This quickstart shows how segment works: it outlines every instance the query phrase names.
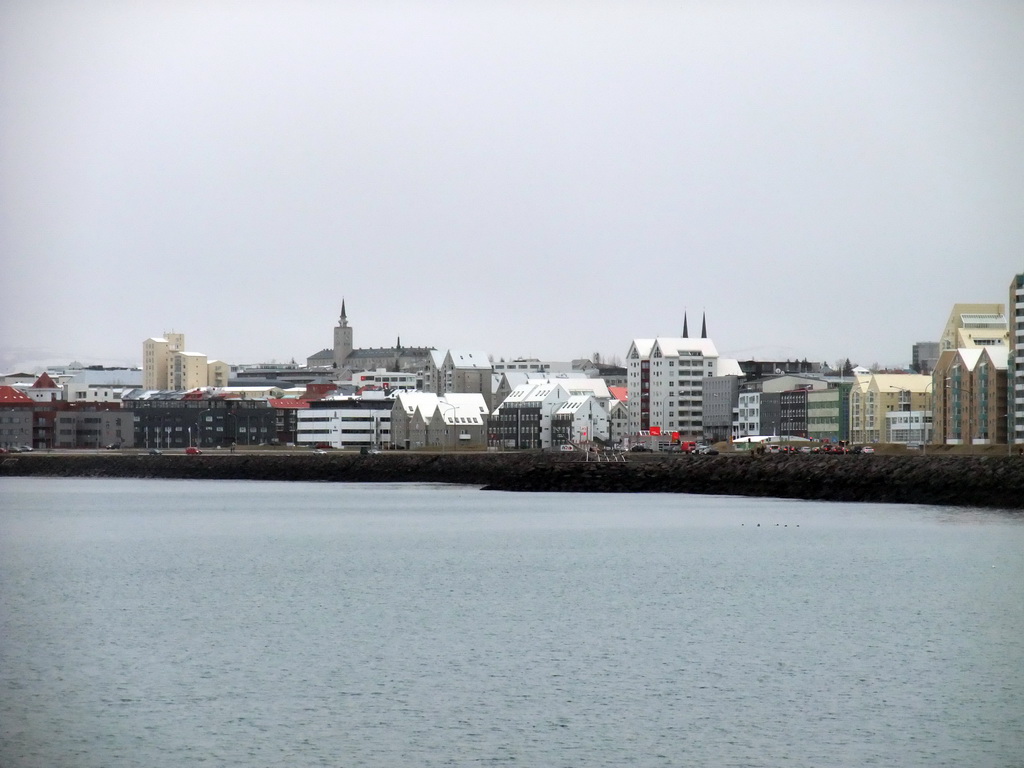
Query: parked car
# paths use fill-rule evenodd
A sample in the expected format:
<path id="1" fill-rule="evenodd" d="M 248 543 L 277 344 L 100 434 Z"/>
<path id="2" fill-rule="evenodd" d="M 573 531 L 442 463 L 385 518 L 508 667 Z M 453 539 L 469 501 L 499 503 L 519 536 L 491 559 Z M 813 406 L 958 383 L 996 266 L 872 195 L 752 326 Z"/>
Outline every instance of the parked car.
<path id="1" fill-rule="evenodd" d="M 873 454 L 876 452 L 873 446 L 864 446 L 861 450 L 860 452 L 864 454 Z"/>
<path id="2" fill-rule="evenodd" d="M 201 455 L 202 451 L 198 447 L 190 446 L 185 449 L 185 454 L 190 455 Z"/>
<path id="3" fill-rule="evenodd" d="M 158 449 L 154 448 L 150 448 L 148 452 L 149 455 L 153 455 L 155 456 L 162 455 L 162 451 Z"/>
<path id="4" fill-rule="evenodd" d="M 641 445 L 635 445 L 630 448 L 630 452 L 651 452 L 651 449 L 645 446 Z"/>

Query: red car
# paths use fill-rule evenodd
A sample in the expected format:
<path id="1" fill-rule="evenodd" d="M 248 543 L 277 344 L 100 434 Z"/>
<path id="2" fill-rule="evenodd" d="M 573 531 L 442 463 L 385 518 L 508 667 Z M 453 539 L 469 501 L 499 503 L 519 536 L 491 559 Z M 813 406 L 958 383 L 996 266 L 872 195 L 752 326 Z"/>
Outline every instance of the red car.
<path id="1" fill-rule="evenodd" d="M 185 454 L 190 455 L 201 455 L 202 451 L 196 447 L 187 447 L 185 450 Z"/>

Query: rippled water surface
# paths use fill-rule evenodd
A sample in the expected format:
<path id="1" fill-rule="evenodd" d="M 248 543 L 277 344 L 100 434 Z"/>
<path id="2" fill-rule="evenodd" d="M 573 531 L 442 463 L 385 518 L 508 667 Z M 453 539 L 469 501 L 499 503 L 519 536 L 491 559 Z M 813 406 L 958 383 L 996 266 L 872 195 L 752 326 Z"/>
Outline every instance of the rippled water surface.
<path id="1" fill-rule="evenodd" d="M 1024 518 L 1018 515 L 938 508 L 667 495 L 504 494 L 457 487 L 187 481 L 13 478 L 0 483 L 0 766 L 464 766 L 1018 766 L 1024 763 Z"/>

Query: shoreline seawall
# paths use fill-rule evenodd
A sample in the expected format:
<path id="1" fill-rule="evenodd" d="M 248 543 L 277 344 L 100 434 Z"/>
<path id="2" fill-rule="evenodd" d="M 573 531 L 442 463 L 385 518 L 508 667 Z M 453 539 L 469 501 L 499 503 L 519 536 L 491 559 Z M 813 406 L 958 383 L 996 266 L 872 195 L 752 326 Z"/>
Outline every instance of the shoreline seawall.
<path id="1" fill-rule="evenodd" d="M 576 457 L 533 453 L 428 454 L 396 452 L 366 456 L 350 453 L 306 454 L 245 453 L 190 456 L 177 454 L 156 456 L 128 454 L 21 454 L 0 459 L 0 476 L 226 479 L 327 482 L 433 482 L 474 485 L 490 490 L 541 492 L 684 493 L 786 498 L 825 501 L 907 503 L 1024 510 L 1024 459 L 1019 456 L 759 456 L 630 456 L 626 462 L 585 462 Z"/>

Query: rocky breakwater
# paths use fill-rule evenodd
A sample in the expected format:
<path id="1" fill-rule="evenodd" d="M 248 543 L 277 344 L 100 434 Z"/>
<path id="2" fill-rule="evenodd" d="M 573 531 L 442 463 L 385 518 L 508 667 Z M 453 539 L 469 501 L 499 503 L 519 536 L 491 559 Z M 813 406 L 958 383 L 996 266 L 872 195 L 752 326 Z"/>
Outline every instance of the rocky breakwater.
<path id="1" fill-rule="evenodd" d="M 873 455 L 721 456 L 710 457 L 653 457 L 621 463 L 538 463 L 522 472 L 508 474 L 487 487 L 505 490 L 532 491 L 653 492 L 756 496 L 816 500 L 930 504 L 1024 510 L 1024 461 L 1021 457 L 921 456 L 894 457 Z"/>
<path id="2" fill-rule="evenodd" d="M 350 453 L 277 453 L 180 455 L 92 454 L 48 454 L 36 452 L 0 460 L 0 476 L 48 476 L 225 479 L 339 482 L 437 482 L 475 485 L 491 490 L 577 492 L 655 492 L 758 496 L 818 500 L 914 503 L 1024 510 L 1024 458 L 955 456 L 752 456 L 748 455 L 692 456 L 630 455 L 626 462 L 585 462 L 576 457 L 527 453 L 467 454 L 427 454 L 396 452 L 366 456 Z"/>

